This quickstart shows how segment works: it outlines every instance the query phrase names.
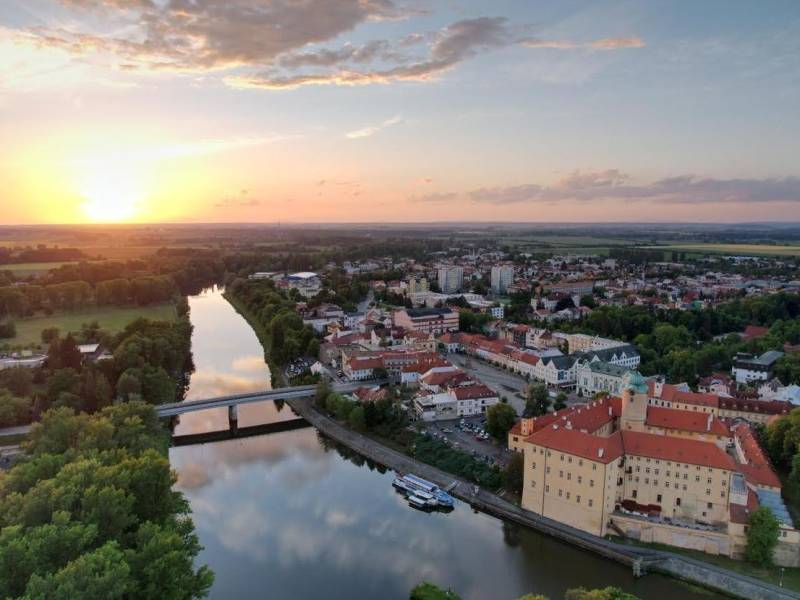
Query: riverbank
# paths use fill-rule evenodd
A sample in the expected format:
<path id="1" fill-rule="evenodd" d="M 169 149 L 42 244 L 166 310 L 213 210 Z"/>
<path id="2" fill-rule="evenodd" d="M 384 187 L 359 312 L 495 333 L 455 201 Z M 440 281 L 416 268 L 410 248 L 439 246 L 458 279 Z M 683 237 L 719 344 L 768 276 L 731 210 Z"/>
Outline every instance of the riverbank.
<path id="1" fill-rule="evenodd" d="M 225 292 L 221 295 L 244 320 L 245 320 L 255 333 L 262 348 L 264 353 L 264 361 L 270 371 L 272 388 L 287 387 L 288 383 L 282 368 L 276 364 L 274 367 L 269 359 L 269 353 L 271 346 L 271 336 L 260 322 L 244 304 L 232 294 Z"/>
<path id="2" fill-rule="evenodd" d="M 412 458 L 345 427 L 318 411 L 310 400 L 289 400 L 289 404 L 295 412 L 331 438 L 370 459 L 398 472 L 413 472 L 436 483 L 476 509 L 541 532 L 560 540 L 630 567 L 638 576 L 647 572 L 658 572 L 735 597 L 757 600 L 799 600 L 800 594 L 697 560 L 664 551 L 620 545 L 529 512 L 468 482 Z"/>

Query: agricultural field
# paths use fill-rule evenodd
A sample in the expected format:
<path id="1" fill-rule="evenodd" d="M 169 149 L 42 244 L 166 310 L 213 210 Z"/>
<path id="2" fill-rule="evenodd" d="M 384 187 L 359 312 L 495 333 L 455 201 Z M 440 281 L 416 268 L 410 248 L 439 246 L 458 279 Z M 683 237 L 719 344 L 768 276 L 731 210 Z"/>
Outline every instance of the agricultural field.
<path id="1" fill-rule="evenodd" d="M 38 316 L 14 321 L 17 333 L 16 337 L 1 341 L 0 345 L 5 344 L 12 346 L 26 346 L 37 345 L 41 343 L 41 331 L 47 328 L 57 327 L 63 335 L 71 331 L 80 331 L 82 324 L 97 321 L 102 329 L 112 332 L 121 331 L 127 324 L 140 317 L 144 317 L 154 320 L 167 320 L 171 321 L 176 319 L 176 310 L 173 304 L 167 303 L 158 305 L 142 307 L 105 307 L 88 310 L 59 313 L 48 316 Z"/>
<path id="2" fill-rule="evenodd" d="M 21 263 L 0 265 L 0 271 L 11 271 L 18 277 L 22 278 L 32 276 L 38 276 L 52 269 L 58 268 L 64 265 L 75 264 L 75 261 L 64 261 L 60 262 Z"/>
<path id="3" fill-rule="evenodd" d="M 642 246 L 643 248 L 652 249 L 662 249 L 666 251 L 683 251 L 703 254 L 708 253 L 737 255 L 800 256 L 800 245 L 741 244 L 725 243 L 686 243 L 684 244 L 676 244 L 652 246 Z"/>

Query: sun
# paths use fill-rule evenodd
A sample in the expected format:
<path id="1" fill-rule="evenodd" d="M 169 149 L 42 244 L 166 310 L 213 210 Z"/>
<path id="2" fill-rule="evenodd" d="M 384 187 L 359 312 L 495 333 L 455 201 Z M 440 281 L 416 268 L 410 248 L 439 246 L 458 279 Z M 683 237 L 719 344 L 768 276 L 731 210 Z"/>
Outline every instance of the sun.
<path id="1" fill-rule="evenodd" d="M 144 181 L 140 173 L 130 165 L 106 163 L 95 165 L 83 176 L 80 187 L 80 194 L 83 199 L 82 210 L 86 217 L 93 222 L 108 223 L 130 221 L 140 213 L 141 204 L 145 197 Z"/>

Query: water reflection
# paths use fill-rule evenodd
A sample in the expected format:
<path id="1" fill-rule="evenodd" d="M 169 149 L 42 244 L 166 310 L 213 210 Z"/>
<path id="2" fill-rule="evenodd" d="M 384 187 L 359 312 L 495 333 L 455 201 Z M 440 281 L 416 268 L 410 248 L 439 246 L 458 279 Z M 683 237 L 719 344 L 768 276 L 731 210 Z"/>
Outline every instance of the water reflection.
<path id="1" fill-rule="evenodd" d="M 672 599 L 678 591 L 685 600 L 716 598 L 680 587 L 676 582 L 652 575 L 636 582 L 625 568 L 489 516 L 476 513 L 460 502 L 450 514 L 416 512 L 391 488 L 392 473 L 320 436 L 314 429 L 307 429 L 265 436 L 171 449 L 171 461 L 179 476 L 178 485 L 190 501 L 203 550 L 200 560 L 210 565 L 217 575 L 211 598 L 332 599 L 407 598 L 409 589 L 423 579 L 453 588 L 466 600 L 485 599 L 511 600 L 529 592 L 544 593 L 557 600 L 568 587 L 619 585 L 648 600 Z M 196 371 L 192 378 L 189 398 L 201 397 L 228 384 L 217 379 L 230 376 L 235 386 L 267 387 L 269 379 L 255 335 L 215 291 L 191 300 Z M 243 406 L 239 419 L 254 424 L 271 418 L 291 418 L 291 411 L 267 404 Z M 220 416 L 197 415 L 180 423 L 185 432 L 227 427 L 227 415 L 222 410 Z"/>

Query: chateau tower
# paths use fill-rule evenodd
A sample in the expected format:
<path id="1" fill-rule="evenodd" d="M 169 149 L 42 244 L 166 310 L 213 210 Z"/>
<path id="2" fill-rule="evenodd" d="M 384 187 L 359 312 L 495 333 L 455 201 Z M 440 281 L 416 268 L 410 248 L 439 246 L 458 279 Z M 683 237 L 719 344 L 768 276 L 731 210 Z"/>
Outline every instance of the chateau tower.
<path id="1" fill-rule="evenodd" d="M 648 387 L 642 375 L 637 371 L 631 371 L 626 376 L 623 384 L 620 429 L 624 431 L 630 430 L 635 431 L 644 431 L 648 405 Z"/>

